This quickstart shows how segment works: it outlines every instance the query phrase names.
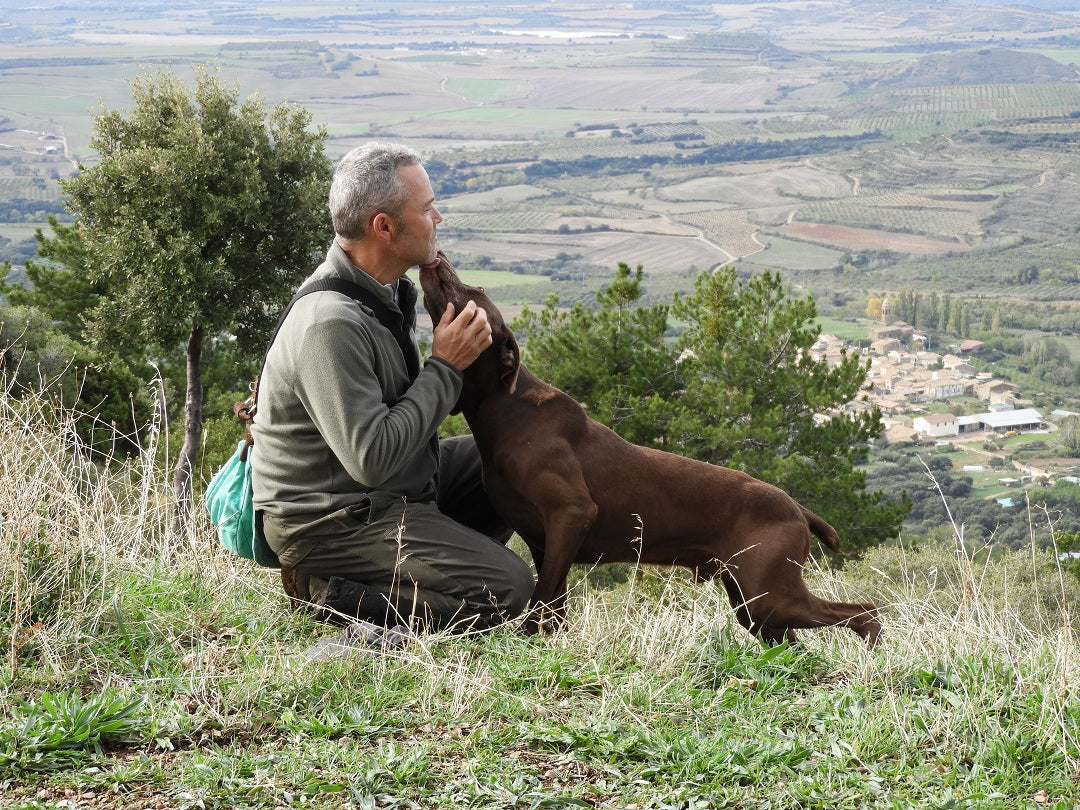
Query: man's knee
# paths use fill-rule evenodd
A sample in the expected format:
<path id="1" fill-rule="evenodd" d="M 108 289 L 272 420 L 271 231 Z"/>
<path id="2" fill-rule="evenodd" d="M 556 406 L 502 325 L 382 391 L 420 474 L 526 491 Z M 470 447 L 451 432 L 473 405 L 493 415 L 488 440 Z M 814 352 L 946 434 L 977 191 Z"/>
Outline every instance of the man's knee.
<path id="1" fill-rule="evenodd" d="M 499 596 L 501 610 L 507 620 L 515 618 L 524 611 L 534 590 L 535 585 L 532 571 L 526 562 L 511 552 L 512 561 L 507 567 L 505 582 L 503 584 L 502 592 Z"/>

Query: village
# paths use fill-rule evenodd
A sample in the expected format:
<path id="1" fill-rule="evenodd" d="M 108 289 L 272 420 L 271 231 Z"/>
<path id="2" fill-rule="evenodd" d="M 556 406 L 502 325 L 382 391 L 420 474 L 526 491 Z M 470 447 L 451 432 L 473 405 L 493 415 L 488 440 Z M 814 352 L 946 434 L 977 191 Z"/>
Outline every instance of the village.
<path id="1" fill-rule="evenodd" d="M 809 351 L 811 356 L 832 366 L 854 350 L 869 358 L 866 397 L 843 408 L 847 412 L 876 406 L 882 414 L 886 439 L 891 443 L 911 442 L 941 445 L 962 443 L 972 447 L 1029 433 L 1050 433 L 1057 429 L 1057 421 L 1076 413 L 1059 409 L 1043 414 L 1024 398 L 1018 385 L 977 369 L 970 359 L 984 346 L 980 341 L 968 340 L 949 346 L 945 353 L 928 350 L 928 337 L 904 322 L 891 320 L 888 299 L 883 302 L 881 323 L 868 328 L 869 347 L 859 348 L 836 336 L 823 334 Z M 1027 476 L 1048 477 L 1050 470 L 1020 466 Z M 980 409 L 970 407 L 973 399 L 985 405 Z"/>

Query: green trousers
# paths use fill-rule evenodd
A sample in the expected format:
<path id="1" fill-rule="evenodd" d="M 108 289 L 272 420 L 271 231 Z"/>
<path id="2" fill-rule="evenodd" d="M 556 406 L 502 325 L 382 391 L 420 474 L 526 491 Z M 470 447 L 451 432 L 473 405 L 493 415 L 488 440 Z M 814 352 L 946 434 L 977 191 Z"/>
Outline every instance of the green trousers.
<path id="1" fill-rule="evenodd" d="M 271 543 L 301 529 L 305 535 L 316 534 L 319 539 L 302 559 L 289 561 L 296 575 L 307 576 L 311 601 L 326 618 L 341 620 L 357 618 L 388 626 L 396 624 L 433 628 L 486 629 L 518 616 L 526 606 L 535 586 L 530 565 L 504 546 L 512 533 L 494 510 L 482 487 L 480 459 L 471 436 L 441 441 L 438 498 L 436 502 L 415 502 L 374 492 L 349 507 L 315 519 L 309 515 L 281 518 L 264 515 L 263 531 Z"/>

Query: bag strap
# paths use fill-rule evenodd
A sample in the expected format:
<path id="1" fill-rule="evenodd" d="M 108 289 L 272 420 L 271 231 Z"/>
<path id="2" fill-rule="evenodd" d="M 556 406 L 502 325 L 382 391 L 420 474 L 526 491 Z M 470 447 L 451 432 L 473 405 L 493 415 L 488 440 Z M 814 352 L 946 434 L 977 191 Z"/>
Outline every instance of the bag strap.
<path id="1" fill-rule="evenodd" d="M 256 415 L 260 380 L 268 354 L 290 311 L 300 298 L 312 293 L 323 291 L 333 291 L 346 295 L 371 310 L 382 326 L 394 336 L 404 359 L 411 379 L 415 379 L 419 372 L 419 356 L 405 329 L 404 320 L 395 315 L 374 292 L 360 285 L 339 277 L 324 277 L 316 280 L 298 290 L 282 311 L 266 349 L 259 373 L 253 384 L 252 397 L 234 404 L 233 410 L 238 419 L 245 423 L 245 445 L 240 458 L 245 461 L 248 449 L 254 444 L 250 429 L 250 423 Z"/>

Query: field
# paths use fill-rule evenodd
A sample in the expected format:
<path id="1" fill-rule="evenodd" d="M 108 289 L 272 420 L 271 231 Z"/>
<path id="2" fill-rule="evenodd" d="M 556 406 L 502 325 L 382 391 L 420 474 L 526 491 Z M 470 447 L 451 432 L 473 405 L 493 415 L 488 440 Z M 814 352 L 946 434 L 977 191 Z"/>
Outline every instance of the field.
<path id="1" fill-rule="evenodd" d="M 795 271 L 827 303 L 829 279 L 814 281 L 806 273 L 837 267 L 844 255 L 863 254 L 871 267 L 848 293 L 869 296 L 896 287 L 928 258 L 968 256 L 974 269 L 986 261 L 1024 268 L 1074 229 L 1076 154 L 1080 84 L 1074 72 L 1076 20 L 1050 11 L 981 8 L 977 26 L 964 7 L 925 11 L 902 3 L 889 14 L 842 5 L 731 3 L 705 8 L 661 5 L 647 12 L 567 2 L 536 11 L 523 4 L 499 11 L 414 2 L 397 16 L 377 8 L 345 15 L 314 2 L 244 14 L 208 6 L 159 17 L 137 9 L 119 15 L 96 7 L 76 26 L 56 9 L 29 19 L 14 5 L 9 12 L 12 41 L 0 80 L 0 115 L 10 123 L 0 139 L 21 162 L 0 163 L 0 198 L 57 198 L 56 178 L 95 158 L 88 146 L 93 113 L 129 103 L 129 80 L 164 63 L 185 76 L 198 62 L 213 65 L 242 92 L 302 105 L 327 132 L 331 158 L 369 137 L 409 141 L 452 169 L 436 180 L 447 216 L 448 249 L 500 263 L 563 262 L 569 273 L 595 277 L 624 260 L 687 286 L 694 271 L 730 262 Z M 950 273 L 920 274 L 925 285 L 958 295 L 983 285 L 1004 298 L 1061 297 L 1062 292 L 1000 284 L 1000 274 L 970 270 L 960 280 Z M 880 135 L 869 144 L 816 145 L 784 157 L 735 156 L 696 164 L 696 152 L 743 142 L 755 148 L 816 138 L 862 137 Z M 46 135 L 64 148 L 51 167 L 41 163 Z M 930 53 L 921 47 L 928 35 L 951 43 Z M 574 163 L 605 161 L 580 172 Z M 545 173 L 545 160 L 566 164 Z M 48 37 L 67 37 L 61 48 Z"/>
<path id="2" fill-rule="evenodd" d="M 840 250 L 823 247 L 806 242 L 798 242 L 776 236 L 761 237 L 763 242 L 767 245 L 767 249 L 759 255 L 754 257 L 756 262 L 762 266 L 782 268 L 792 271 L 805 270 L 821 270 L 834 268 L 840 265 L 843 254 Z"/>
<path id="3" fill-rule="evenodd" d="M 820 327 L 822 334 L 830 334 L 852 342 L 865 339 L 868 322 L 855 322 L 848 320 L 839 320 L 820 315 L 814 322 Z"/>

